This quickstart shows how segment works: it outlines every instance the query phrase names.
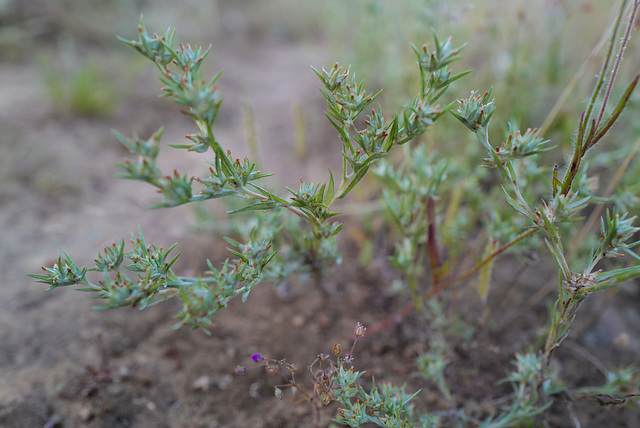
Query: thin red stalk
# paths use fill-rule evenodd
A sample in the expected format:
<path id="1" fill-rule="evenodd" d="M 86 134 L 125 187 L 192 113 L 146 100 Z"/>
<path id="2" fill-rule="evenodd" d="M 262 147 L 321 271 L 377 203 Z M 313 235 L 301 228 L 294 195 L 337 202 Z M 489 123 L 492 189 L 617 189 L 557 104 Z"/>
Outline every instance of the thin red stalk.
<path id="1" fill-rule="evenodd" d="M 440 284 L 439 287 L 432 288 L 427 292 L 422 295 L 423 299 L 428 299 L 438 294 L 447 288 L 473 275 L 492 260 L 514 245 L 526 238 L 536 233 L 540 229 L 531 229 L 492 253 L 467 272 L 458 277 L 453 278 Z M 384 330 L 398 322 L 407 315 L 412 312 L 415 307 L 415 299 L 397 313 L 368 329 L 369 334 L 374 334 Z"/>
<path id="2" fill-rule="evenodd" d="M 613 125 L 620 115 L 628 102 L 640 78 L 640 74 L 634 78 L 620 101 L 611 115 L 607 121 L 597 133 L 589 138 L 588 143 L 587 149 L 593 147 L 608 131 Z"/>
<path id="3" fill-rule="evenodd" d="M 438 247 L 436 226 L 435 209 L 435 202 L 433 196 L 429 194 L 427 202 L 428 239 L 427 244 L 428 250 L 428 254 L 432 272 L 433 286 L 435 289 L 439 288 L 439 284 L 441 271 L 441 266 L 442 262 Z"/>
<path id="4" fill-rule="evenodd" d="M 620 65 L 622 61 L 623 54 L 630 38 L 631 31 L 634 25 L 636 14 L 640 5 L 640 1 L 635 0 L 634 4 L 625 33 L 622 39 L 621 45 L 618 53 L 614 67 L 611 74 L 611 78 L 608 85 L 606 93 L 597 122 L 593 131 L 599 126 L 603 117 L 618 71 Z"/>

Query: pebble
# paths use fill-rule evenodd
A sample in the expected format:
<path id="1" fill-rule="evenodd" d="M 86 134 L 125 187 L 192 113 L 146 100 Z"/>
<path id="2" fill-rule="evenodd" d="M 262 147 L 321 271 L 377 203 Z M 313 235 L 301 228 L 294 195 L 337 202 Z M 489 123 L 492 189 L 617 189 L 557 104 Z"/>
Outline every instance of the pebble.
<path id="1" fill-rule="evenodd" d="M 91 419 L 93 415 L 90 407 L 88 406 L 83 406 L 79 408 L 77 413 L 79 418 L 82 422 L 87 422 Z"/>
<path id="2" fill-rule="evenodd" d="M 192 385 L 192 389 L 197 390 L 195 391 L 208 392 L 209 391 L 212 384 L 212 380 L 211 377 L 204 375 L 206 376 L 201 376 L 194 381 Z"/>
<path id="3" fill-rule="evenodd" d="M 291 321 L 293 326 L 297 328 L 301 327 L 303 326 L 305 321 L 303 316 L 301 315 L 295 315 L 292 319 Z"/>
<path id="4" fill-rule="evenodd" d="M 217 384 L 217 385 L 220 389 L 221 390 L 225 390 L 231 383 L 233 379 L 232 376 L 227 374 L 227 375 L 222 376 L 218 379 Z"/>

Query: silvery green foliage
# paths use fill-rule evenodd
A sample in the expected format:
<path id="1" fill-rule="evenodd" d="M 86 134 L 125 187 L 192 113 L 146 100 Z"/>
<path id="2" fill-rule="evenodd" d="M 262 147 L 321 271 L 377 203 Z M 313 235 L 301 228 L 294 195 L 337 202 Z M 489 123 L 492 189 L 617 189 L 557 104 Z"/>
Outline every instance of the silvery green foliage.
<path id="1" fill-rule="evenodd" d="M 240 294 L 245 301 L 251 290 L 260 282 L 264 268 L 274 254 L 269 242 L 252 240 L 245 244 L 233 242 L 230 251 L 236 258 L 225 261 L 219 270 L 209 263 L 208 276 L 190 278 L 177 276 L 171 268 L 179 255 L 168 258 L 175 245 L 167 250 L 146 243 L 141 233 L 131 238 L 132 250 L 125 253 L 125 243 L 123 239 L 117 244 L 105 247 L 95 260 L 95 266 L 88 268 L 80 268 L 64 253 L 52 268 L 43 268 L 45 275 L 30 275 L 40 282 L 50 285 L 49 290 L 63 286 L 80 285 L 79 291 L 91 293 L 89 297 L 102 300 L 103 304 L 94 307 L 94 309 L 101 310 L 127 306 L 143 309 L 173 297 L 178 297 L 183 303 L 183 310 L 176 316 L 182 320 L 176 326 L 189 325 L 195 328 L 200 326 L 206 332 L 211 323 L 211 317 L 221 309 L 225 308 L 231 298 Z M 94 284 L 87 278 L 86 273 L 91 271 L 102 272 L 103 279 Z"/>
<path id="2" fill-rule="evenodd" d="M 514 390 L 514 397 L 511 405 L 503 407 L 499 416 L 487 418 L 481 426 L 483 428 L 497 428 L 515 426 L 532 423 L 535 416 L 543 412 L 551 406 L 551 401 L 541 404 L 539 390 L 546 394 L 562 389 L 556 385 L 557 381 L 554 377 L 542 380 L 541 375 L 543 362 L 541 356 L 534 353 L 527 353 L 523 354 L 517 354 L 514 363 L 516 367 L 502 382 L 510 382 Z M 543 383 L 542 389 L 537 387 Z"/>
<path id="3" fill-rule="evenodd" d="M 565 240 L 560 225 L 572 220 L 576 214 L 590 203 L 586 173 L 587 163 L 584 159 L 588 151 L 598 143 L 620 116 L 640 79 L 639 74 L 630 82 L 614 108 L 607 108 L 623 53 L 630 36 L 631 24 L 627 23 L 626 34 L 618 41 L 627 2 L 625 1 L 611 36 L 610 44 L 588 105 L 579 120 L 572 157 L 561 180 L 556 166 L 549 180 L 551 184 L 550 195 L 537 206 L 524 197 L 523 182 L 517 174 L 516 162 L 520 159 L 547 150 L 537 131 L 528 130 L 523 134 L 512 130 L 507 142 L 497 148 L 490 143 L 488 129 L 495 104 L 488 91 L 481 95 L 474 91 L 468 99 L 461 100 L 454 116 L 472 131 L 488 155 L 484 162 L 499 172 L 507 202 L 529 222 L 529 236 L 539 231 L 544 235 L 547 246 L 559 270 L 558 299 L 553 307 L 543 356 L 517 356 L 519 380 L 512 375 L 508 380 L 518 380 L 521 386 L 517 391 L 523 391 L 523 385 L 531 381 L 532 377 L 523 378 L 524 368 L 535 366 L 531 373 L 538 372 L 539 380 L 533 384 L 543 385 L 552 355 L 566 337 L 582 302 L 590 293 L 618 285 L 627 280 L 640 276 L 639 256 L 630 249 L 640 242 L 627 243 L 640 228 L 633 226 L 635 217 L 629 217 L 627 212 L 618 213 L 607 211 L 601 222 L 601 238 L 589 255 L 582 271 L 572 270 L 565 244 Z M 529 404 L 535 403 L 539 398 L 526 399 L 518 396 L 518 403 L 500 418 L 487 421 L 485 426 L 506 426 L 522 412 L 529 413 Z M 624 254 L 631 256 L 636 264 L 629 267 L 596 270 L 597 263 L 606 258 L 618 257 Z M 640 2 L 636 1 L 630 7 L 630 22 L 634 21 Z"/>
<path id="4" fill-rule="evenodd" d="M 138 40 L 120 39 L 154 63 L 163 87 L 163 96 L 182 107 L 184 113 L 194 121 L 198 133 L 186 136 L 191 143 L 171 147 L 212 155 L 208 177 L 191 177 L 176 171 L 167 175 L 156 164 L 163 127 L 147 139 L 114 133 L 136 158 L 120 164 L 123 178 L 144 181 L 157 188 L 163 199 L 150 208 L 169 207 L 223 197 L 237 197 L 246 203 L 232 212 L 273 213 L 244 234 L 248 241 L 243 243 L 228 239 L 233 258 L 227 259 L 219 269 L 209 262 L 210 269 L 203 277 L 190 278 L 178 276 L 171 268 L 177 257 L 168 258 L 175 245 L 166 251 L 153 245 L 147 245 L 141 233 L 132 239 L 133 250 L 126 253 L 123 239 L 99 253 L 95 266 L 87 269 L 79 267 L 64 253 L 53 268 L 44 268 L 45 275 L 32 275 L 37 281 L 50 285 L 49 289 L 71 285 L 81 285 L 79 290 L 93 293 L 91 297 L 105 301 L 98 309 L 132 306 L 142 309 L 172 297 L 178 297 L 184 305 L 178 316 L 181 325 L 206 328 L 211 325 L 211 317 L 237 296 L 247 299 L 252 289 L 263 280 L 282 281 L 295 272 L 318 274 L 340 260 L 335 239 L 343 224 L 334 221 L 333 203 L 347 195 L 379 160 L 387 156 L 394 147 L 404 144 L 425 132 L 454 105 L 442 107 L 436 103 L 452 82 L 468 73 L 464 72 L 453 76 L 446 67 L 459 57 L 459 49 L 452 49 L 451 38 L 442 43 L 435 37 L 436 51 L 428 52 L 426 44 L 421 50 L 415 49 L 420 69 L 420 92 L 406 108 L 387 122 L 378 107 L 367 117 L 361 129 L 355 122 L 379 94 L 368 94 L 350 71 L 335 64 L 328 70 L 315 71 L 325 88 L 321 90 L 327 101 L 327 117 L 336 129 L 343 146 L 343 164 L 339 182 L 335 182 L 332 172 L 327 183 L 312 183 L 301 180 L 298 188 L 286 188 L 288 196 L 279 196 L 256 182 L 270 175 L 260 172 L 251 160 L 234 158 L 215 137 L 214 126 L 223 98 L 216 85 L 221 73 L 208 80 L 202 77 L 201 66 L 211 49 L 194 48 L 187 44 L 174 45 L 175 31 L 168 30 L 161 35 L 148 33 L 141 18 Z M 278 224 L 282 209 L 295 216 L 298 222 Z M 103 279 L 93 284 L 85 274 L 92 271 L 102 272 Z M 309 232 L 292 235 L 292 230 L 300 225 Z M 132 263 L 123 266 L 125 258 Z M 295 238 L 286 240 L 287 233 Z"/>

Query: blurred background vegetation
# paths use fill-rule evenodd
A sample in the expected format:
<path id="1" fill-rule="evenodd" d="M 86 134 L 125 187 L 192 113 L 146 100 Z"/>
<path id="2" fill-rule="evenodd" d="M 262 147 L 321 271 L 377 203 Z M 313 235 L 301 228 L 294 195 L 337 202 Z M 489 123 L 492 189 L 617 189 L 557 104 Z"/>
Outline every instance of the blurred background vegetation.
<path id="1" fill-rule="evenodd" d="M 241 38 L 255 45 L 272 43 L 312 45 L 327 45 L 332 58 L 352 66 L 371 88 L 384 88 L 384 104 L 395 111 L 414 91 L 417 72 L 410 42 L 419 46 L 431 39 L 431 28 L 442 37 L 452 35 L 456 44 L 467 43 L 464 61 L 457 67 L 474 69 L 472 78 L 465 80 L 463 95 L 472 81 L 474 89 L 493 87 L 499 103 L 500 122 L 517 117 L 525 127 L 541 124 L 562 91 L 588 57 L 610 23 L 617 7 L 615 2 L 548 0 L 535 2 L 500 0 L 465 1 L 403 0 L 392 2 L 381 0 L 323 1 L 273 0 L 268 2 L 245 0 L 188 0 L 178 3 L 166 0 L 2 0 L 0 4 L 0 58 L 4 61 L 30 61 L 45 53 L 41 65 L 46 80 L 50 82 L 52 72 L 59 74 L 59 79 L 85 81 L 74 85 L 89 84 L 88 74 L 95 74 L 95 87 L 106 85 L 118 86 L 123 69 L 115 73 L 105 68 L 127 49 L 115 40 L 114 35 L 132 36 L 141 12 L 150 28 L 177 27 L 181 39 L 196 44 L 219 46 Z M 562 128 L 566 116 L 573 121 L 581 106 L 571 104 L 563 110 L 553 127 Z M 596 55 L 588 64 L 587 76 L 592 76 L 597 70 L 599 59 Z M 578 99 L 584 98 L 591 83 L 588 77 L 578 89 Z M 627 69 L 633 68 L 635 48 L 627 60 Z M 127 54 L 119 65 L 129 64 L 135 56 Z M 69 73 L 66 67 L 73 67 L 77 73 Z M 628 69 L 624 78 L 634 72 Z"/>

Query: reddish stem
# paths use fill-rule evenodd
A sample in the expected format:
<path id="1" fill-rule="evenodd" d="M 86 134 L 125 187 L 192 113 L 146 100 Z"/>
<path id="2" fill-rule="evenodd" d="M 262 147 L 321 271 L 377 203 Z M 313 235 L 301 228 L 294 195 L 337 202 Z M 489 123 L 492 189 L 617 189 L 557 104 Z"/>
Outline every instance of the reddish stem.
<path id="1" fill-rule="evenodd" d="M 439 284 L 439 286 L 431 288 L 429 291 L 423 294 L 423 299 L 428 299 L 434 297 L 447 288 L 468 278 L 477 272 L 488 263 L 514 245 L 526 238 L 536 233 L 539 229 L 530 229 L 513 240 L 492 253 L 467 272 L 459 276 Z M 403 308 L 397 313 L 368 329 L 369 334 L 375 334 L 399 322 L 403 318 L 413 311 L 415 307 L 415 299 Z"/>

